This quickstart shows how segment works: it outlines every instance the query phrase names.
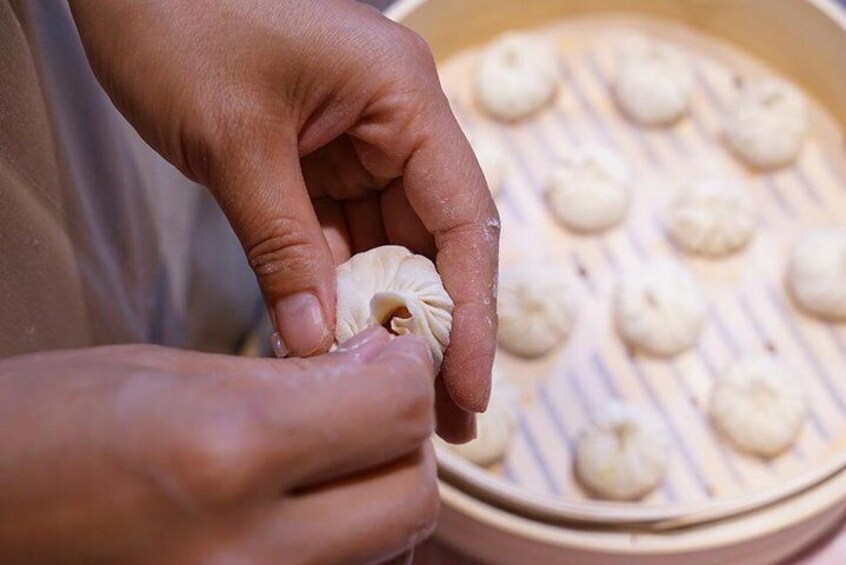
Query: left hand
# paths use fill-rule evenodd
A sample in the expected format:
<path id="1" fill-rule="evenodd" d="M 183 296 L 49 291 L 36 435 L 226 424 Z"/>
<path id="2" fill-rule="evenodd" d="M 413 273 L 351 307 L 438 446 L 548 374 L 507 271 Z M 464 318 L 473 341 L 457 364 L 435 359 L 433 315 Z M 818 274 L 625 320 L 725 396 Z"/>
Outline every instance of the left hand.
<path id="1" fill-rule="evenodd" d="M 432 359 L 427 346 L 417 335 L 391 339 L 383 328 L 370 328 L 331 353 L 306 359 L 255 359 L 198 353 L 147 345 L 115 346 L 50 352 L 0 359 L 0 563 L 170 564 L 203 563 L 376 563 L 406 550 L 432 532 L 438 509 L 435 462 L 430 439 L 434 427 Z"/>

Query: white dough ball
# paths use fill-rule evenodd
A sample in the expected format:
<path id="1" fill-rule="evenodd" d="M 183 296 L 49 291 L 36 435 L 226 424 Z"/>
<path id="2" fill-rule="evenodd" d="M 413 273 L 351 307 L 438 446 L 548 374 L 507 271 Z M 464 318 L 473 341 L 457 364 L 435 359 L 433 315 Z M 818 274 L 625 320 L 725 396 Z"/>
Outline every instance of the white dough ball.
<path id="1" fill-rule="evenodd" d="M 661 418 L 649 409 L 615 400 L 608 403 L 599 413 L 594 415 L 592 421 L 581 433 L 576 443 L 575 468 L 578 479 L 593 494 L 602 498 L 614 500 L 637 500 L 650 492 L 663 481 L 668 469 L 673 445 L 668 432 Z"/>
<path id="2" fill-rule="evenodd" d="M 743 185 L 737 181 L 729 178 L 712 178 L 694 183 L 679 193 L 669 207 L 666 219 L 667 232 L 673 242 L 684 251 L 689 253 L 714 257 L 723 256 L 737 251 L 747 245 L 755 231 L 757 217 L 754 204 Z"/>
<path id="3" fill-rule="evenodd" d="M 571 332 L 576 316 L 575 302 L 572 298 L 572 288 L 569 278 L 562 270 L 534 264 L 515 264 L 504 269 L 500 276 L 498 296 L 498 315 L 499 319 L 498 340 L 501 347 L 513 354 L 525 357 L 536 357 L 546 354 L 563 341 Z"/>
<path id="4" fill-rule="evenodd" d="M 557 55 L 552 45 L 531 36 L 520 34 L 507 34 L 499 38 L 481 54 L 475 76 L 474 89 L 475 97 L 482 109 L 495 118 L 508 121 L 521 119 L 535 113 L 552 99 L 558 89 L 559 75 Z"/>
<path id="5" fill-rule="evenodd" d="M 729 116 L 725 125 L 725 139 L 734 152 L 750 165 L 764 169 L 779 167 L 794 161 L 802 148 L 809 126 L 807 102 L 803 94 L 788 84 L 774 79 L 768 79 L 760 81 L 746 83 L 743 87 L 736 106 Z"/>
<path id="6" fill-rule="evenodd" d="M 472 135 L 467 136 L 475 154 L 484 175 L 490 191 L 494 196 L 498 194 L 507 172 L 507 167 L 506 154 L 501 144 L 494 138 L 489 135 L 476 133 Z"/>
<path id="7" fill-rule="evenodd" d="M 337 267 L 337 305 L 336 342 L 340 344 L 367 328 L 376 325 L 382 325 L 395 335 L 415 334 L 421 336 L 429 346 L 436 370 L 440 368 L 444 352 L 449 342 L 452 320 L 453 302 L 442 285 L 441 279 L 434 265 L 428 258 L 414 254 L 404 247 L 389 245 L 375 248 L 355 255 L 346 262 Z"/>
<path id="8" fill-rule="evenodd" d="M 813 232 L 803 237 L 792 251 L 787 270 L 787 282 L 794 297 L 803 308 L 823 318 L 833 320 L 846 320 L 846 230 L 830 228 Z"/>
<path id="9" fill-rule="evenodd" d="M 481 466 L 488 466 L 501 460 L 505 454 L 512 438 L 517 424 L 517 412 L 519 405 L 519 393 L 515 385 L 507 378 L 495 370 L 493 377 L 490 400 L 487 410 L 477 416 L 477 436 L 469 442 L 461 445 L 448 445 L 451 450 L 462 457 Z"/>
<path id="10" fill-rule="evenodd" d="M 621 336 L 630 346 L 649 354 L 659 356 L 672 356 L 689 348 L 696 342 L 703 328 L 706 308 L 702 293 L 691 275 L 677 264 L 661 261 L 645 267 L 638 271 L 625 274 L 619 284 L 615 298 L 615 313 L 617 329 Z"/>
<path id="11" fill-rule="evenodd" d="M 693 81 L 689 60 L 679 49 L 667 43 L 651 40 L 631 45 L 631 50 L 624 54 L 620 68 L 613 86 L 617 102 L 625 114 L 635 123 L 645 126 L 657 126 L 669 124 L 688 112 L 692 93 Z"/>
<path id="12" fill-rule="evenodd" d="M 767 354 L 743 358 L 728 368 L 715 384 L 710 401 L 710 412 L 715 425 L 741 450 L 767 457 L 777 455 L 794 442 L 803 424 L 807 410 L 804 391 L 798 379 Z"/>
<path id="13" fill-rule="evenodd" d="M 633 181 L 629 167 L 618 154 L 603 146 L 586 146 L 571 152 L 560 159 L 548 182 L 547 200 L 554 217 L 570 229 L 582 232 L 593 232 L 606 229 L 620 222 L 625 216 L 629 203 L 629 185 Z"/>

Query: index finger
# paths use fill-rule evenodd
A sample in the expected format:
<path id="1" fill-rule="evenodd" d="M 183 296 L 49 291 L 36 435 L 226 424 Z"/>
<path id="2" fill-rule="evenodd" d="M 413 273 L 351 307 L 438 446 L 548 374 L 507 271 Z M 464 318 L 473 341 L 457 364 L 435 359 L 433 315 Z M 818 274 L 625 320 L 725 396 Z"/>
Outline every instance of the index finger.
<path id="1" fill-rule="evenodd" d="M 380 68 L 381 86 L 349 133 L 360 161 L 374 178 L 402 179 L 407 200 L 427 232 L 433 235 L 437 251 L 435 260 L 445 287 L 454 302 L 451 342 L 446 352 L 441 375 L 451 398 L 463 410 L 478 412 L 486 408 L 490 390 L 490 377 L 496 341 L 496 281 L 500 224 L 496 208 L 473 152 L 454 117 L 439 83 L 434 59 L 424 40 L 404 27 L 393 25 L 382 29 L 390 40 L 386 53 L 392 54 Z"/>
<path id="2" fill-rule="evenodd" d="M 437 250 L 436 263 L 446 289 L 455 303 L 451 341 L 445 357 L 442 376 L 452 399 L 462 408 L 477 412 L 485 410 L 490 392 L 490 378 L 496 343 L 496 286 L 500 223 L 497 210 L 472 150 L 452 114 L 443 93 L 438 90 L 436 103 L 429 106 L 431 115 L 419 117 L 423 130 L 420 144 L 407 162 L 403 177 L 408 200 L 427 230 L 434 235 Z"/>

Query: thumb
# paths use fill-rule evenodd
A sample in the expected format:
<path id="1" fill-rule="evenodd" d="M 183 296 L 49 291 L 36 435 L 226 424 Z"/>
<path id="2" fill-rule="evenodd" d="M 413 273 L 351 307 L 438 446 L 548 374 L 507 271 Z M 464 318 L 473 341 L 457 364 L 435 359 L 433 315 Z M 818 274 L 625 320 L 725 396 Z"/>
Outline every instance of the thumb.
<path id="1" fill-rule="evenodd" d="M 248 261 L 255 274 L 272 319 L 282 343 L 278 344 L 287 354 L 294 356 L 308 356 L 327 351 L 333 340 L 335 297 L 335 268 L 331 254 L 305 186 L 300 167 L 295 139 L 285 142 L 268 143 L 268 150 L 257 150 L 254 145 L 247 151 L 240 151 L 227 158 L 213 177 L 212 190 L 245 249 Z"/>

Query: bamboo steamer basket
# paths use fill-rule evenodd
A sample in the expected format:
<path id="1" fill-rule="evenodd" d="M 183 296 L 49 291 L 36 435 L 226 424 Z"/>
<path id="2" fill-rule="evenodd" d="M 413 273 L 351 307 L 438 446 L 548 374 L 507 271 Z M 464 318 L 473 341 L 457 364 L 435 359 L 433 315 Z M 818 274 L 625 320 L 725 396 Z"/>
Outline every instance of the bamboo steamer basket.
<path id="1" fill-rule="evenodd" d="M 822 536 L 842 520 L 845 511 L 842 502 L 846 489 L 846 475 L 841 474 L 811 491 L 775 506 L 743 516 L 721 521 L 708 526 L 658 533 L 604 529 L 583 529 L 534 520 L 508 512 L 477 499 L 442 481 L 440 487 L 442 505 L 436 537 L 444 543 L 487 564 L 662 565 L 736 564 L 741 565 L 762 565 L 782 562 Z"/>
<path id="2" fill-rule="evenodd" d="M 693 563 L 774 563 L 791 555 L 836 524 L 846 512 L 846 425 L 834 411 L 815 418 L 836 430 L 812 448 L 823 454 L 803 463 L 779 463 L 773 483 L 747 493 L 740 489 L 720 497 L 708 492 L 700 500 L 657 496 L 642 506 L 596 502 L 565 492 L 526 488 L 501 480 L 502 468 L 493 474 L 467 463 L 443 449 L 438 449 L 443 507 L 438 534 L 442 540 L 468 554 L 492 563 Z M 823 110 L 827 124 L 816 132 L 825 151 L 842 151 L 842 126 L 846 121 L 846 56 L 846 19 L 833 0 L 676 0 L 532 0 L 405 0 L 394 4 L 387 14 L 426 37 L 440 65 L 464 50 L 480 46 L 504 31 L 533 29 L 578 18 L 637 14 L 660 18 L 672 26 L 684 26 L 751 54 L 810 94 Z M 835 366 L 842 373 L 846 364 L 840 356 L 805 360 L 813 365 Z M 804 343 L 786 345 L 797 355 L 809 355 Z M 442 79 L 449 95 L 452 80 L 448 72 Z M 841 180 L 846 167 L 842 161 L 837 164 Z M 752 462 L 752 484 L 758 479 Z M 459 105 L 453 107 L 459 115 L 466 110 Z M 467 74 L 465 67 L 452 75 Z M 595 90 L 588 98 L 601 95 Z"/>

